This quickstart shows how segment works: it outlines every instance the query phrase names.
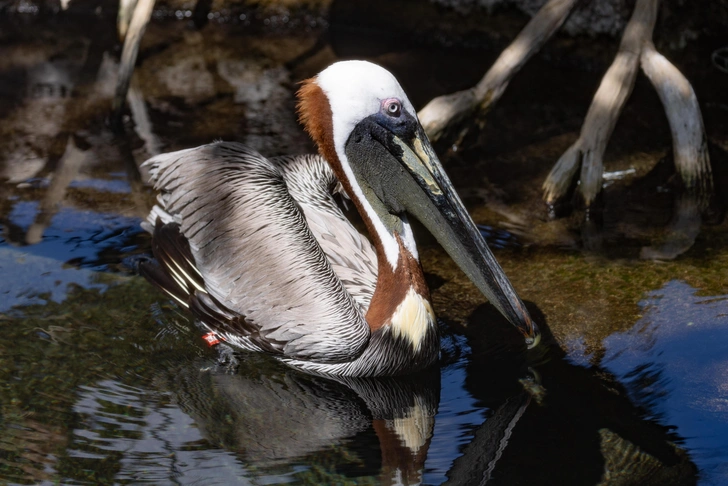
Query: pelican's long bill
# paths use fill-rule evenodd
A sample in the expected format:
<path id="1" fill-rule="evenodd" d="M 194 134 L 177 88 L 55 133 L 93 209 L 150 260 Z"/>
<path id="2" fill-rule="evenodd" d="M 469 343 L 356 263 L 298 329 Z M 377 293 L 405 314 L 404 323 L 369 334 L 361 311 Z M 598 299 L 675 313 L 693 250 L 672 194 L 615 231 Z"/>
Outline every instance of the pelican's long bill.
<path id="1" fill-rule="evenodd" d="M 353 131 L 346 144 L 346 156 L 357 161 L 353 166 L 367 199 L 380 201 L 383 207 L 375 208 L 393 215 L 408 213 L 417 218 L 436 238 L 463 271 L 487 298 L 524 336 L 529 347 L 533 347 L 540 341 L 540 333 L 504 272 L 491 252 L 454 189 L 419 122 L 406 111 L 397 119 L 379 113 L 362 120 Z M 394 162 L 385 164 L 372 162 L 383 160 Z M 380 214 L 385 224 L 387 214 Z"/>

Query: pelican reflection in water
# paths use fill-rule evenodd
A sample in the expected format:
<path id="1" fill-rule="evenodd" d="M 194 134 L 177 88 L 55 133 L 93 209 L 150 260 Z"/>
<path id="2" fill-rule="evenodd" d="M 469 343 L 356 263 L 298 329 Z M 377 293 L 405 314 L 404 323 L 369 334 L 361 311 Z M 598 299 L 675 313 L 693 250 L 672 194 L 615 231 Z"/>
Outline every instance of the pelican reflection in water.
<path id="1" fill-rule="evenodd" d="M 418 218 L 494 306 L 523 334 L 529 346 L 538 343 L 538 330 L 456 194 L 416 117 L 416 112 L 395 78 L 385 69 L 364 61 L 337 62 L 303 84 L 298 93 L 298 116 L 318 147 L 320 156 L 266 158 L 240 144 L 220 142 L 154 157 L 147 162 L 155 188 L 159 190 L 158 202 L 149 215 L 147 229 L 153 232 L 153 251 L 158 263 L 141 266 L 145 275 L 194 314 L 212 332 L 236 348 L 267 353 L 296 368 L 318 374 L 357 376 L 401 375 L 426 368 L 438 359 L 439 347 L 437 327 L 408 215 Z M 357 231 L 334 202 L 337 191 L 352 200 L 365 224 L 372 242 Z"/>
<path id="2" fill-rule="evenodd" d="M 308 375 L 280 366 L 273 366 L 253 354 L 240 358 L 234 374 L 205 357 L 186 362 L 180 360 L 159 371 L 159 375 L 183 411 L 194 419 L 197 429 L 207 441 L 235 454 L 243 464 L 255 465 L 249 472 L 256 479 L 288 472 L 297 465 L 331 464 L 332 455 L 336 456 L 335 469 L 344 472 L 348 479 L 378 476 L 381 484 L 422 484 L 425 462 L 433 434 L 440 393 L 440 370 L 436 368 L 404 377 L 323 377 Z M 338 484 L 335 479 L 318 477 L 319 484 Z M 307 474 L 299 469 L 299 481 Z M 214 473 L 207 479 L 213 484 Z"/>

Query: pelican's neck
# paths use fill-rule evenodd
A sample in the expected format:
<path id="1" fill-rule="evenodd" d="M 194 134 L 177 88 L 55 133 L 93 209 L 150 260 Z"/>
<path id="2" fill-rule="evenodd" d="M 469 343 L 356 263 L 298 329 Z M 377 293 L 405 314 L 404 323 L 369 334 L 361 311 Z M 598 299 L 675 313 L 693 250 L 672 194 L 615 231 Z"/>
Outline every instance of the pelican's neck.
<path id="1" fill-rule="evenodd" d="M 410 342 L 414 351 L 419 352 L 422 343 L 434 324 L 434 313 L 429 302 L 429 292 L 419 260 L 416 246 L 410 224 L 405 217 L 389 214 L 375 196 L 367 198 L 365 194 L 373 194 L 369 188 L 360 186 L 352 173 L 351 178 L 340 177 L 341 182 L 363 218 L 376 250 L 378 265 L 377 284 L 366 315 L 366 320 L 373 332 L 388 325 L 393 336 L 404 338 Z M 346 163 L 341 163 L 342 157 L 345 161 L 345 155 L 334 160 L 340 163 L 337 172 L 346 171 Z"/>
<path id="2" fill-rule="evenodd" d="M 426 332 L 434 318 L 434 313 L 429 303 L 429 291 L 419 262 L 404 245 L 403 240 L 396 235 L 396 242 L 399 248 L 399 259 L 394 269 L 385 261 L 379 259 L 378 266 L 377 284 L 365 318 L 373 332 L 386 325 L 391 325 L 393 332 L 410 338 L 414 348 L 418 348 Z"/>
<path id="3" fill-rule="evenodd" d="M 379 262 L 387 262 L 392 272 L 396 271 L 400 257 L 400 241 L 417 262 L 418 253 L 410 225 L 404 215 L 391 214 L 371 190 L 366 181 L 358 180 L 346 155 L 344 147 L 351 131 L 346 131 L 346 125 L 337 122 L 336 116 L 332 111 L 328 98 L 314 78 L 304 82 L 298 93 L 299 102 L 298 107 L 300 120 L 315 142 L 322 156 L 326 159 L 365 222 L 376 249 Z"/>
<path id="4" fill-rule="evenodd" d="M 391 214 L 373 192 L 366 182 L 357 180 L 345 154 L 337 148 L 335 156 L 328 159 L 332 165 L 337 165 L 336 171 L 340 181 L 362 217 L 375 246 L 379 262 L 386 262 L 389 266 L 391 271 L 396 271 L 398 264 L 409 259 L 403 257 L 402 250 L 406 249 L 409 256 L 418 262 L 418 253 L 411 226 L 405 215 Z"/>
<path id="5" fill-rule="evenodd" d="M 357 179 L 345 151 L 345 145 L 350 132 L 343 123 L 338 123 L 332 112 L 327 96 L 314 79 L 305 82 L 298 93 L 299 102 L 298 107 L 300 120 L 317 145 L 320 153 L 326 159 L 360 214 L 365 223 L 377 253 L 378 263 L 377 284 L 365 318 L 373 332 L 388 325 L 392 337 L 408 340 L 412 345 L 412 350 L 419 354 L 423 342 L 434 327 L 434 314 L 429 303 L 429 293 L 419 261 L 416 246 L 410 225 L 405 216 L 390 213 L 365 180 Z"/>

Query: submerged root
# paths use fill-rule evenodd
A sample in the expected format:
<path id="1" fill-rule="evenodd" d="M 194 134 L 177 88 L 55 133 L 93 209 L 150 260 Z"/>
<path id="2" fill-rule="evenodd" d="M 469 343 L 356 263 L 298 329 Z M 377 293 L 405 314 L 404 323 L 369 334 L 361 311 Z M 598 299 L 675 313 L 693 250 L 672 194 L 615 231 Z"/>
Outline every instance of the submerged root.
<path id="1" fill-rule="evenodd" d="M 654 260 L 672 260 L 690 249 L 693 245 L 700 231 L 701 221 L 701 211 L 699 199 L 689 194 L 683 194 L 676 201 L 673 215 L 663 239 L 659 244 L 641 248 L 640 258 Z"/>
<path id="2" fill-rule="evenodd" d="M 53 173 L 52 181 L 41 202 L 38 214 L 25 235 L 25 243 L 30 245 L 39 243 L 42 239 L 43 234 L 50 224 L 53 217 L 59 209 L 59 204 L 66 194 L 69 186 L 76 177 L 82 166 L 86 164 L 87 151 L 78 148 L 73 135 L 68 137 L 65 151 Z"/>

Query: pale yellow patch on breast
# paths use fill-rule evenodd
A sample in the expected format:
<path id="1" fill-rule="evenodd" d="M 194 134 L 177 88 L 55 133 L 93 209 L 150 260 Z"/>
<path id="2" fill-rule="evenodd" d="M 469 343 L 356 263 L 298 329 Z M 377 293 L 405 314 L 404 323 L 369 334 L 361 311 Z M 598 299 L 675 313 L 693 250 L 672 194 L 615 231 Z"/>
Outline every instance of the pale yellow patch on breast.
<path id="1" fill-rule="evenodd" d="M 428 330 L 435 325 L 435 317 L 434 312 L 429 302 L 414 290 L 411 287 L 404 299 L 395 311 L 390 322 L 392 336 L 405 338 L 410 341 L 415 352 L 419 351 L 423 340 Z"/>

